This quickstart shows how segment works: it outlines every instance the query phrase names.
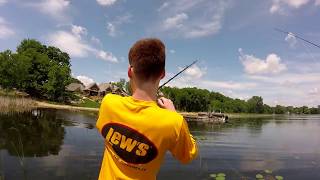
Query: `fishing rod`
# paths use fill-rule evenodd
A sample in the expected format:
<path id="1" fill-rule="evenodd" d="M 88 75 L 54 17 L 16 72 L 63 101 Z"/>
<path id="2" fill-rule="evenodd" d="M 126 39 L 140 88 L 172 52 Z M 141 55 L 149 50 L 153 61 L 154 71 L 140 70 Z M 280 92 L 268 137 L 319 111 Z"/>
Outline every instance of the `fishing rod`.
<path id="1" fill-rule="evenodd" d="M 291 32 L 285 31 L 278 28 L 274 28 L 274 30 L 288 35 L 291 35 L 299 39 L 312 45 L 318 48 L 320 48 L 320 45 L 314 43 L 299 36 Z"/>
<path id="2" fill-rule="evenodd" d="M 159 90 L 168 83 L 183 72 L 190 67 L 195 64 L 198 60 L 193 61 L 190 65 L 188 65 L 183 69 L 176 74 L 164 83 L 160 86 L 159 86 L 158 90 Z"/>

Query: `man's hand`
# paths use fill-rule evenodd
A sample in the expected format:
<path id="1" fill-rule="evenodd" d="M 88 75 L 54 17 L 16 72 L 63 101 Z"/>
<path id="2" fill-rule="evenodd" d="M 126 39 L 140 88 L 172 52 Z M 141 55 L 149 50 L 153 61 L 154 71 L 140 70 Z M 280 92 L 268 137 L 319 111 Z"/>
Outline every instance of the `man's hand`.
<path id="1" fill-rule="evenodd" d="M 175 112 L 176 111 L 173 103 L 171 100 L 163 97 L 162 97 L 157 100 L 158 104 L 161 108 L 167 109 Z"/>

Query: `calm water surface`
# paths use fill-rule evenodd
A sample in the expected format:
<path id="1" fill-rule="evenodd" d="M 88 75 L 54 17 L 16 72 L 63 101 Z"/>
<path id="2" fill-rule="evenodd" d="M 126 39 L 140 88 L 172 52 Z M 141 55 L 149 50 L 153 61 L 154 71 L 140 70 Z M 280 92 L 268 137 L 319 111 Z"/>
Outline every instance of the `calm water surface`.
<path id="1" fill-rule="evenodd" d="M 277 116 L 269 118 L 260 118 L 234 119 L 229 124 L 221 125 L 190 123 L 189 125 L 191 132 L 198 140 L 200 151 L 198 158 L 190 164 L 182 166 L 168 153 L 157 179 L 212 179 L 209 174 L 216 173 L 226 173 L 226 179 L 255 179 L 256 174 L 260 173 L 267 179 L 273 179 L 277 174 L 287 179 L 320 179 L 320 116 Z M 95 128 L 96 115 L 84 113 L 59 110 L 38 110 L 31 113 L 16 113 L 0 115 L 0 179 L 16 180 L 35 179 L 55 180 L 60 179 L 97 179 L 101 163 L 104 145 L 103 140 Z M 272 174 L 266 174 L 264 170 L 271 170 Z"/>

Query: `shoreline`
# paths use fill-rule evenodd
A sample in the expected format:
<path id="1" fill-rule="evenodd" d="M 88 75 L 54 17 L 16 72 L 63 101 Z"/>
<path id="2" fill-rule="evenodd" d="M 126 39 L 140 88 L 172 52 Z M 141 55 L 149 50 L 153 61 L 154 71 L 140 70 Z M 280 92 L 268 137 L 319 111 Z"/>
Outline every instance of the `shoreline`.
<path id="1" fill-rule="evenodd" d="M 99 110 L 99 108 L 80 107 L 68 105 L 64 105 L 52 104 L 45 102 L 40 101 L 36 101 L 36 108 L 48 108 L 57 109 L 72 110 L 85 111 L 98 112 Z"/>
<path id="2" fill-rule="evenodd" d="M 40 101 L 35 101 L 36 103 L 36 108 L 47 108 L 58 109 L 71 110 L 82 111 L 99 112 L 99 108 L 80 107 L 75 106 L 67 105 L 51 104 L 46 102 Z M 253 114 L 243 113 L 245 114 L 237 113 L 221 113 L 226 115 L 230 118 L 237 118 L 262 117 L 271 117 L 276 115 L 270 114 Z M 178 113 L 185 117 L 186 116 L 192 117 L 196 117 L 198 116 L 198 112 L 179 112 L 178 110 Z"/>
<path id="3" fill-rule="evenodd" d="M 46 102 L 40 101 L 35 101 L 36 105 L 36 108 L 47 108 L 58 109 L 69 110 L 84 111 L 99 112 L 99 108 L 80 107 L 75 106 L 67 105 L 51 104 Z M 194 112 L 177 112 L 183 116 L 198 116 L 198 113 Z"/>

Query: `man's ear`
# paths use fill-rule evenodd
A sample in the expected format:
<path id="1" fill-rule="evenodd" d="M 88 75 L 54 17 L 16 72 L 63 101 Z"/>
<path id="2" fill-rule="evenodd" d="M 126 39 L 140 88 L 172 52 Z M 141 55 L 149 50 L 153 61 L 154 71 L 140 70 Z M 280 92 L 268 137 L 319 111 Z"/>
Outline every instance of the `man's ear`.
<path id="1" fill-rule="evenodd" d="M 132 66 L 130 64 L 128 67 L 128 76 L 131 80 L 132 76 L 132 72 L 133 74 L 132 70 Z"/>
<path id="2" fill-rule="evenodd" d="M 165 76 L 165 70 L 163 70 L 160 77 L 162 80 Z"/>

